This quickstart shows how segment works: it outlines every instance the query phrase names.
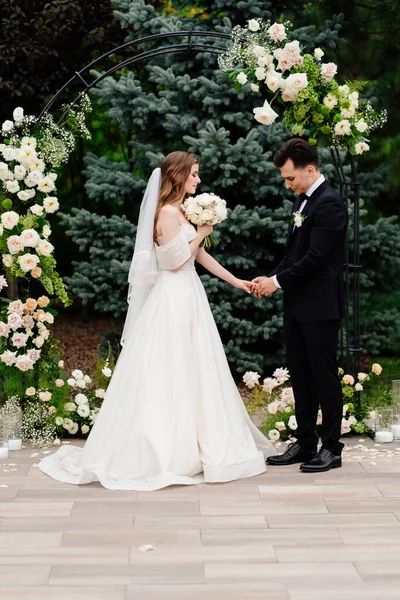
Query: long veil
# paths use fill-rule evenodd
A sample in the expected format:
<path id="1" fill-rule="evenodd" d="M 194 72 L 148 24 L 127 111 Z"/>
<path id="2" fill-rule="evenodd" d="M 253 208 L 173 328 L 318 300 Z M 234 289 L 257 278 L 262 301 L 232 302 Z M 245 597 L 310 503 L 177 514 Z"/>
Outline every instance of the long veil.
<path id="1" fill-rule="evenodd" d="M 148 182 L 141 205 L 135 244 L 134 251 L 128 278 L 129 285 L 127 301 L 128 303 L 128 310 L 121 338 L 121 345 L 123 345 L 131 333 L 149 294 L 155 282 L 158 272 L 153 239 L 154 220 L 159 196 L 161 180 L 161 168 L 155 168 Z"/>

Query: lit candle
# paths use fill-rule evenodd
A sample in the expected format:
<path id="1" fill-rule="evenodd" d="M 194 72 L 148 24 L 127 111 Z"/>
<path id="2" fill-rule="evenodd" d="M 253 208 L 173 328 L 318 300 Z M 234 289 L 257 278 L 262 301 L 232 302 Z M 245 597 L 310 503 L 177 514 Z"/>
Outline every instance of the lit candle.
<path id="1" fill-rule="evenodd" d="M 6 445 L 2 446 L 0 446 L 0 459 L 4 459 L 8 458 L 8 446 Z"/>
<path id="2" fill-rule="evenodd" d="M 400 439 L 400 424 L 394 424 L 396 425 L 392 425 L 391 428 L 393 435 L 395 439 Z"/>
<path id="3" fill-rule="evenodd" d="M 8 449 L 11 451 L 17 450 L 21 450 L 22 446 L 22 440 L 20 439 L 9 439 L 8 442 Z"/>
<path id="4" fill-rule="evenodd" d="M 375 441 L 381 443 L 385 443 L 392 442 L 394 438 L 393 433 L 388 431 L 379 431 L 375 433 Z"/>

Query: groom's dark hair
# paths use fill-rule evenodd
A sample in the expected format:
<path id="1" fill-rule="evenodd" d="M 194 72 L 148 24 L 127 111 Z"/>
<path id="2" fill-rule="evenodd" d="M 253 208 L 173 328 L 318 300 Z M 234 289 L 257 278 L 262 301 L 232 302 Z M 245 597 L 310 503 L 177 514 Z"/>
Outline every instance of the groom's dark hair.
<path id="1" fill-rule="evenodd" d="M 295 168 L 304 168 L 311 164 L 315 166 L 316 169 L 319 169 L 319 158 L 316 149 L 306 141 L 300 138 L 292 138 L 282 147 L 275 153 L 273 161 L 276 167 L 280 168 L 285 164 L 288 159 L 291 159 Z"/>

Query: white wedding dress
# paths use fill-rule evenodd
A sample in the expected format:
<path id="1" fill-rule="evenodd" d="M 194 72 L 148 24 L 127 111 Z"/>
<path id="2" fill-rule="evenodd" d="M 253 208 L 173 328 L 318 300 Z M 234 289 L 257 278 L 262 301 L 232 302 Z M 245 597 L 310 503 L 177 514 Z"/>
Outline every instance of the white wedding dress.
<path id="1" fill-rule="evenodd" d="M 97 419 L 83 449 L 67 445 L 61 447 L 55 454 L 46 457 L 38 464 L 41 471 L 60 481 L 73 484 L 84 484 L 99 480 L 107 489 L 138 490 L 154 490 L 175 484 L 197 484 L 201 482 L 224 482 L 257 475 L 266 471 L 265 457 L 275 453 L 274 447 L 250 420 L 231 374 L 217 328 L 202 284 L 195 270 L 195 256 L 191 257 L 189 242 L 196 237 L 196 230 L 190 223 L 184 223 L 175 239 L 171 243 L 155 245 L 159 274 L 136 323 L 122 350 Z M 170 270 L 182 264 L 179 271 Z"/>

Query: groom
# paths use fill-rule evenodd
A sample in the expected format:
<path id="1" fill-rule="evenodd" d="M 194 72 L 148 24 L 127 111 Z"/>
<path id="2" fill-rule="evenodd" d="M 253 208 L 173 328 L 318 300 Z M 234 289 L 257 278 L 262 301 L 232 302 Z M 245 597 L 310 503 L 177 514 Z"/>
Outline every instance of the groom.
<path id="1" fill-rule="evenodd" d="M 288 366 L 295 398 L 295 411 L 298 429 L 293 433 L 297 441 L 289 446 L 283 455 L 269 457 L 266 462 L 271 465 L 285 465 L 301 463 L 300 470 L 304 472 L 318 472 L 340 467 L 343 444 L 339 440 L 341 431 L 342 409 L 342 393 L 336 360 L 336 352 L 340 323 L 344 313 L 344 289 L 343 280 L 344 246 L 348 217 L 346 206 L 338 193 L 333 190 L 320 172 L 318 155 L 315 148 L 302 139 L 293 138 L 277 151 L 274 157 L 274 165 L 279 168 L 287 189 L 293 190 L 297 197 L 294 202 L 292 219 L 289 228 L 285 257 L 268 276 L 254 279 L 254 292 L 258 297 L 267 296 L 282 288 L 284 296 L 284 336 Z M 316 420 L 319 407 L 322 411 L 322 448 L 317 452 Z"/>

